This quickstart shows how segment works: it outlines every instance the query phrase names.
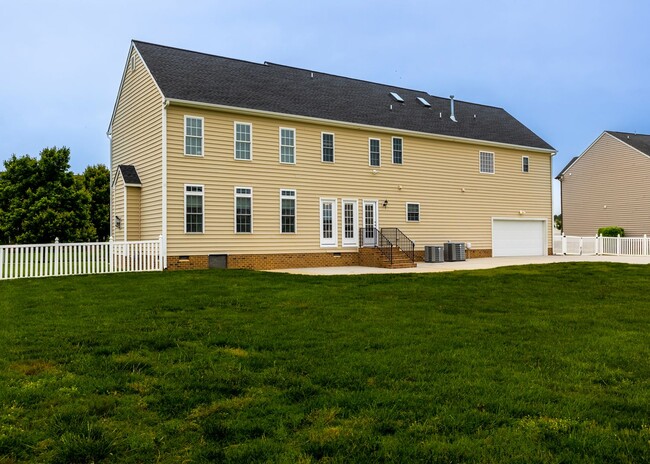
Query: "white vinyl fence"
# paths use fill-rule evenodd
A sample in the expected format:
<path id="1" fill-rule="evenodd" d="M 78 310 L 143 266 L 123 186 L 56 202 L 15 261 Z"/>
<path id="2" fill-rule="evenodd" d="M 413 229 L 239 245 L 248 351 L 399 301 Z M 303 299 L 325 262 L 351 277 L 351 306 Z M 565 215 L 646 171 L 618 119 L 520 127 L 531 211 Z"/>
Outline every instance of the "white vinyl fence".
<path id="1" fill-rule="evenodd" d="M 566 236 L 554 236 L 554 253 L 568 255 L 609 255 L 632 256 L 650 256 L 650 239 L 645 235 L 642 237 L 588 237 Z"/>
<path id="2" fill-rule="evenodd" d="M 62 276 L 121 272 L 162 271 L 164 267 L 164 257 L 162 253 L 162 235 L 158 240 L 118 242 L 113 241 L 92 243 L 59 243 L 57 238 L 54 244 L 10 245 L 0 246 L 0 280 L 20 278 Z"/>

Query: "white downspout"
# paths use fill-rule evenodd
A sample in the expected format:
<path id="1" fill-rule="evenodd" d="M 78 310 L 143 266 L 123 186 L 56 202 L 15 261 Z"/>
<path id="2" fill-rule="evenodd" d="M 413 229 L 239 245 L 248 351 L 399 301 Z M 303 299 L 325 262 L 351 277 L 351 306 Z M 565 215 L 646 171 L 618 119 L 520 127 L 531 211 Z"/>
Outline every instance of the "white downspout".
<path id="1" fill-rule="evenodd" d="M 161 253 L 163 257 L 163 268 L 167 269 L 167 108 L 170 102 L 163 97 L 162 114 L 162 234 L 162 248 Z"/>

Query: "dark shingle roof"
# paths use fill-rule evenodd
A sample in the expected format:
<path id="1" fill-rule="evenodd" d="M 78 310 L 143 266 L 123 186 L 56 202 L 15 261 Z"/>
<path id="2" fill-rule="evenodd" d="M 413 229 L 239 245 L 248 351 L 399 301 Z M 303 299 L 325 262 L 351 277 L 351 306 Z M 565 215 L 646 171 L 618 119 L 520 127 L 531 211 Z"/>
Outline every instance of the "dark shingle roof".
<path id="1" fill-rule="evenodd" d="M 560 179 L 563 175 L 573 164 L 579 157 L 580 156 L 574 156 L 560 172 L 555 178 L 555 179 L 560 180 Z"/>
<path id="2" fill-rule="evenodd" d="M 649 156 L 650 156 L 650 135 L 638 134 L 622 132 L 610 131 L 605 131 L 609 134 L 615 137 L 634 148 Z"/>
<path id="3" fill-rule="evenodd" d="M 426 92 L 396 87 L 316 72 L 295 68 L 271 63 L 259 64 L 147 43 L 133 41 L 165 98 L 221 105 L 361 124 L 516 145 L 554 151 L 552 147 L 509 114 L 504 109 L 459 101 L 455 101 L 456 124 L 450 120 L 450 100 L 430 95 Z M 406 103 L 397 103 L 388 92 L 397 92 Z M 423 97 L 432 105 L 427 108 L 417 101 L 417 97 Z"/>
<path id="4" fill-rule="evenodd" d="M 135 166 L 131 165 L 118 165 L 118 169 L 119 169 L 123 179 L 124 183 L 130 185 L 141 185 L 141 182 L 137 172 Z"/>

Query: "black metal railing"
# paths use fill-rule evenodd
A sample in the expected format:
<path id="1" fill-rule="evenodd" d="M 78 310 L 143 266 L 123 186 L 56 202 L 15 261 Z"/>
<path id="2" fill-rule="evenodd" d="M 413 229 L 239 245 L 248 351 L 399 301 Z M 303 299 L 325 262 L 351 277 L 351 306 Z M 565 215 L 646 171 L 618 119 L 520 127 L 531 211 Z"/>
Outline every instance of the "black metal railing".
<path id="1" fill-rule="evenodd" d="M 395 246 L 401 250 L 412 262 L 415 262 L 415 256 L 414 252 L 415 246 L 414 242 L 407 236 L 398 228 L 381 228 L 381 234 L 387 237 L 390 242 Z"/>
<path id="2" fill-rule="evenodd" d="M 397 228 L 383 228 L 380 230 L 373 227 L 360 228 L 360 247 L 370 247 L 377 248 L 388 260 L 392 265 L 394 255 L 393 251 L 397 248 L 407 257 L 413 262 L 415 262 L 415 257 L 414 250 L 415 246 L 413 241 L 411 240 Z"/>

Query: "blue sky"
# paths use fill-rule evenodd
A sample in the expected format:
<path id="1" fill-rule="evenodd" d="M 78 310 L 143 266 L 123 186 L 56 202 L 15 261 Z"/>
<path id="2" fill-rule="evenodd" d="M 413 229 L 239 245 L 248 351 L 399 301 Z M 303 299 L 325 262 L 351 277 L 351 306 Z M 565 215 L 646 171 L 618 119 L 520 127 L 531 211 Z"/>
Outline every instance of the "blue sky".
<path id="1" fill-rule="evenodd" d="M 492 0 L 488 2 L 475 0 L 329 1 L 182 1 L 160 0 L 154 1 L 24 0 L 3 5 L 0 33 L 0 162 L 15 154 L 37 155 L 44 146 L 70 146 L 72 170 L 79 173 L 89 164 L 108 163 L 109 147 L 106 133 L 131 38 L 257 62 L 268 61 L 427 91 L 434 95 L 502 107 L 559 150 L 554 159 L 553 176 L 574 156 L 578 155 L 606 129 L 650 134 L 650 30 L 647 26 L 650 3 L 642 0 L 601 1 L 597 0 Z M 554 180 L 554 210 L 559 213 L 559 187 Z"/>

